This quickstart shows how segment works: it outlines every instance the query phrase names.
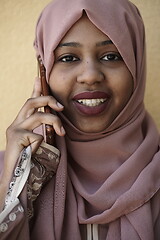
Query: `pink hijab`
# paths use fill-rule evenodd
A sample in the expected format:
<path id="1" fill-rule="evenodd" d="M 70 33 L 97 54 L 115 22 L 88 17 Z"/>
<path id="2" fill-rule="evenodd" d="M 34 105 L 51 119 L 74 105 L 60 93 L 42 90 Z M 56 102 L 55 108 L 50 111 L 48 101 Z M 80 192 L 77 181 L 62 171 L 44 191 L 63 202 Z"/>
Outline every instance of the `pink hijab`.
<path id="1" fill-rule="evenodd" d="M 52 195 L 53 199 L 46 207 L 51 214 L 49 218 L 52 223 L 47 228 L 47 232 L 51 239 L 79 240 L 84 238 L 81 229 L 85 228 L 87 224 L 99 224 L 107 229 L 107 233 L 101 235 L 99 239 L 116 240 L 136 240 L 140 239 L 147 240 L 153 240 L 154 238 L 152 211 L 157 211 L 151 205 L 151 200 L 158 191 L 160 187 L 160 168 L 159 135 L 155 126 L 151 118 L 145 110 L 143 102 L 146 76 L 145 63 L 146 59 L 145 48 L 145 40 L 144 25 L 138 10 L 132 3 L 126 0 L 55 0 L 48 5 L 43 11 L 38 21 L 36 31 L 36 37 L 34 45 L 36 49 L 37 55 L 41 55 L 43 61 L 46 68 L 48 80 L 51 69 L 54 65 L 54 50 L 65 34 L 82 15 L 84 9 L 91 22 L 110 38 L 117 47 L 133 77 L 134 81 L 134 92 L 126 106 L 119 115 L 105 131 L 97 134 L 87 134 L 76 129 L 62 113 L 60 116 L 67 133 L 64 139 L 57 136 L 57 146 L 61 153 L 61 158 L 55 181 L 55 189 L 51 183 L 44 191 L 46 193 L 40 197 L 43 202 Z M 38 225 L 43 224 L 43 219 L 38 219 L 35 225 L 39 230 Z M 37 239 L 44 239 L 42 232 Z M 33 231 L 33 240 L 37 233 L 35 229 Z"/>

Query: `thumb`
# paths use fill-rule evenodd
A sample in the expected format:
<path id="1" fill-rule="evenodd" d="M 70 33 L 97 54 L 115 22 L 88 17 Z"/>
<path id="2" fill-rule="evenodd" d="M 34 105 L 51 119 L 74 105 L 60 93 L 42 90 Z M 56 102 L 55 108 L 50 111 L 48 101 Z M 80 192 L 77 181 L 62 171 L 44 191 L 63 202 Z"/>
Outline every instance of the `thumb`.
<path id="1" fill-rule="evenodd" d="M 32 151 L 32 155 L 33 154 L 37 151 L 43 140 L 44 139 L 42 135 L 36 134 L 34 132 L 32 136 L 32 133 L 29 137 L 29 140 Z"/>

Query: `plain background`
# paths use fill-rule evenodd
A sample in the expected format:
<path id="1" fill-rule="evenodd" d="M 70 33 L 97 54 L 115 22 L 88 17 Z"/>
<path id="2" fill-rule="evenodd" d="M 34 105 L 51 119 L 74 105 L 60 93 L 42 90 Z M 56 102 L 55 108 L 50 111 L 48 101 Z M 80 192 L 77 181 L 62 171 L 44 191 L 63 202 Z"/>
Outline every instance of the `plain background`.
<path id="1" fill-rule="evenodd" d="M 36 23 L 39 15 L 44 6 L 48 4 L 51 0 L 0 0 L 0 111 L 1 115 L 0 126 L 0 150 L 5 149 L 5 131 L 14 119 L 23 104 L 31 95 L 34 80 L 37 73 L 37 66 L 33 44 Z M 146 107 L 153 117 L 159 129 L 160 129 L 160 116 L 159 111 L 160 93 L 159 95 L 160 87 L 160 0 L 132 0 L 138 7 L 143 17 L 146 29 L 147 45 L 147 62 L 148 66 L 145 102 Z"/>

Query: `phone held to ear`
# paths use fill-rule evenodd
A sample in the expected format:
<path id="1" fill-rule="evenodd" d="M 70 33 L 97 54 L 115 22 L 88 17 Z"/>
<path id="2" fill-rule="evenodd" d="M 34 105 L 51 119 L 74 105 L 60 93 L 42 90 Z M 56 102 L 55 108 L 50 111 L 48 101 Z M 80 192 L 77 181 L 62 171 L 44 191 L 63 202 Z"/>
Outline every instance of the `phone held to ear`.
<path id="1" fill-rule="evenodd" d="M 46 80 L 46 71 L 41 58 L 39 55 L 37 59 L 38 60 L 39 70 L 41 83 L 42 89 L 42 95 L 45 96 L 50 95 L 49 87 Z M 47 124 L 45 124 L 46 141 L 46 143 L 51 144 L 49 145 L 54 145 L 54 130 L 52 126 Z M 51 113 L 51 108 L 49 106 L 45 106 L 44 108 L 44 112 L 49 113 Z"/>

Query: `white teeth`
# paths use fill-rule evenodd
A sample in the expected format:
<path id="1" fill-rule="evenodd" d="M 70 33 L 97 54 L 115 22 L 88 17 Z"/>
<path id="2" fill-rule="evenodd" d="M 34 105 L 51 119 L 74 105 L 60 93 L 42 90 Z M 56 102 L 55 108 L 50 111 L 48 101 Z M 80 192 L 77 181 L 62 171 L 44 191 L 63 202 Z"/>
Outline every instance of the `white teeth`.
<path id="1" fill-rule="evenodd" d="M 78 103 L 88 106 L 92 107 L 97 106 L 105 102 L 107 100 L 105 99 L 101 98 L 103 99 L 81 99 L 77 100 Z"/>

